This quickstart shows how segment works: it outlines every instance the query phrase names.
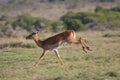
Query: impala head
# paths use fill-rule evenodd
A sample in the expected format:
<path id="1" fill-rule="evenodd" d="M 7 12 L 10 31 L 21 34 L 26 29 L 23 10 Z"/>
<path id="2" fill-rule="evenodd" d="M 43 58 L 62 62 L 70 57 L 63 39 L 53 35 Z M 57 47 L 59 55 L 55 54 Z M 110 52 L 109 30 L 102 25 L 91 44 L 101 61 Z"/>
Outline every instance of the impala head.
<path id="1" fill-rule="evenodd" d="M 38 31 L 34 32 L 31 33 L 31 34 L 26 37 L 26 39 L 30 39 L 39 38 L 38 33 Z"/>

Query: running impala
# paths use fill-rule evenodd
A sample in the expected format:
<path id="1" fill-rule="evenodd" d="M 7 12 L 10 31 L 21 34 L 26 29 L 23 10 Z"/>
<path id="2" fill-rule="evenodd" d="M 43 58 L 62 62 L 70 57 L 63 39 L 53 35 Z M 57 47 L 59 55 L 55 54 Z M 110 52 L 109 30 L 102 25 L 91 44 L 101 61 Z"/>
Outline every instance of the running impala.
<path id="1" fill-rule="evenodd" d="M 91 52 L 91 49 L 90 49 L 82 38 L 77 39 L 75 33 L 75 31 L 73 30 L 67 30 L 63 32 L 48 38 L 44 40 L 41 40 L 38 34 L 38 31 L 32 33 L 25 38 L 28 39 L 33 39 L 38 46 L 43 49 L 43 53 L 42 54 L 39 58 L 39 60 L 33 65 L 35 66 L 39 65 L 38 64 L 46 53 L 48 52 L 46 51 L 51 51 L 52 49 L 55 53 L 60 62 L 61 65 L 63 65 L 63 62 L 58 52 L 58 49 L 63 45 L 67 43 L 70 44 L 70 43 L 79 44 L 79 42 L 82 46 L 83 51 L 86 52 L 88 52 L 85 50 L 90 50 Z"/>

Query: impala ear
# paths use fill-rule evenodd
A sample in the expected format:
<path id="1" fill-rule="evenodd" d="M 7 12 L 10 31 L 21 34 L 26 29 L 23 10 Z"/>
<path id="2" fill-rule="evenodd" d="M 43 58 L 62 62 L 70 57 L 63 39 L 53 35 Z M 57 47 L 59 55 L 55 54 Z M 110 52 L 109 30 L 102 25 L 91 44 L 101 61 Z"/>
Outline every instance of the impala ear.
<path id="1" fill-rule="evenodd" d="M 34 25 L 33 24 L 34 33 L 36 33 L 36 35 L 39 31 L 39 29 Z"/>
<path id="2" fill-rule="evenodd" d="M 36 31 L 36 34 L 38 34 L 38 31 Z"/>

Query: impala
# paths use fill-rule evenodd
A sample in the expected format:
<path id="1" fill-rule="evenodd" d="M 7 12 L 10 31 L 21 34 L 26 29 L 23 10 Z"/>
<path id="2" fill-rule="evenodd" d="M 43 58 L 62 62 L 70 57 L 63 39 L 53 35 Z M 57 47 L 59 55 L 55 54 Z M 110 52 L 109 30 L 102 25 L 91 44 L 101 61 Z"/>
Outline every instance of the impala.
<path id="1" fill-rule="evenodd" d="M 72 43 L 76 44 L 80 43 L 82 46 L 83 51 L 88 52 L 85 50 L 90 50 L 91 52 L 91 49 L 90 49 L 82 38 L 77 39 L 74 31 L 72 30 L 67 30 L 54 36 L 48 38 L 44 40 L 41 40 L 38 34 L 38 31 L 32 33 L 25 38 L 28 39 L 33 39 L 38 46 L 43 49 L 43 53 L 42 54 L 39 58 L 39 60 L 33 65 L 35 66 L 39 65 L 38 64 L 46 53 L 48 52 L 46 51 L 51 51 L 51 50 L 55 52 L 56 55 L 59 60 L 61 65 L 63 65 L 63 62 L 58 52 L 58 49 L 63 45 L 67 43 L 69 44 Z"/>

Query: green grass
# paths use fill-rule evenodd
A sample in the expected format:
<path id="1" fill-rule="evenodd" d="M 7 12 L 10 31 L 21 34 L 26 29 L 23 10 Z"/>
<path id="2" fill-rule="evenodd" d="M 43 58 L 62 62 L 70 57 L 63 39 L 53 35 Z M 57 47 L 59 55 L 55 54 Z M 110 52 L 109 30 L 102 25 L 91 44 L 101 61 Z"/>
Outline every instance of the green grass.
<path id="1" fill-rule="evenodd" d="M 43 60 L 39 63 L 38 67 L 34 67 L 33 65 L 38 59 L 42 52 L 42 49 L 38 48 L 13 48 L 7 48 L 0 50 L 0 80 L 120 80 L 120 37 L 118 36 L 102 37 L 107 34 L 112 35 L 118 35 L 120 32 L 120 31 L 116 31 L 98 32 L 93 32 L 87 31 L 89 32 L 85 32 L 77 33 L 77 36 L 82 36 L 82 37 L 87 39 L 89 44 L 93 51 L 86 53 L 84 53 L 79 45 L 67 45 L 59 50 L 59 52 L 64 62 L 64 66 L 62 67 L 59 63 L 59 61 L 55 55 L 54 52 L 48 52 L 48 54 L 46 54 Z"/>

